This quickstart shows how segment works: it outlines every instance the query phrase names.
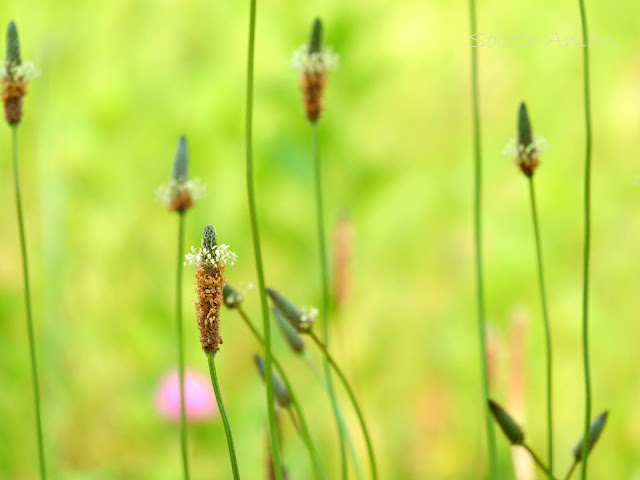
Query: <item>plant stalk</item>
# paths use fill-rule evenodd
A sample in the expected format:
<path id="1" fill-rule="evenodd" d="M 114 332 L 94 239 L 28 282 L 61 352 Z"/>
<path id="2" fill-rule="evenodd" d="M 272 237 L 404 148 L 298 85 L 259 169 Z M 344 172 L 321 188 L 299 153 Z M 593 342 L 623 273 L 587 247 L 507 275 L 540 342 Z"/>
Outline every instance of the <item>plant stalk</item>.
<path id="1" fill-rule="evenodd" d="M 585 166 L 584 189 L 584 244 L 583 267 L 583 297 L 582 308 L 583 354 L 585 389 L 585 409 L 581 480 L 586 480 L 590 439 L 591 405 L 591 387 L 588 332 L 589 282 L 589 275 L 591 228 L 591 158 L 592 136 L 590 90 L 589 53 L 588 47 L 583 47 L 583 71 L 584 93 L 585 127 Z M 588 46 L 588 32 L 586 10 L 584 0 L 579 0 L 583 42 L 586 41 Z"/>
<path id="2" fill-rule="evenodd" d="M 480 361 L 482 391 L 483 395 L 482 402 L 482 407 L 485 414 L 485 423 L 487 439 L 489 474 L 490 480 L 497 480 L 497 460 L 495 432 L 488 406 L 489 392 L 487 359 L 485 354 L 486 332 L 482 254 L 482 189 L 482 176 L 481 139 L 478 82 L 478 49 L 471 47 L 471 56 L 472 103 L 473 111 L 474 159 L 474 234 L 475 244 L 477 311 L 477 321 Z M 477 33 L 476 7 L 475 0 L 469 0 L 471 35 Z"/>
<path id="3" fill-rule="evenodd" d="M 41 418 L 40 395 L 39 378 L 37 368 L 35 337 L 32 314 L 29 276 L 28 269 L 28 262 L 21 196 L 18 159 L 18 125 L 12 125 L 12 131 L 13 163 L 16 206 L 22 260 L 25 297 L 26 315 L 32 379 L 33 385 L 37 438 L 38 456 L 40 471 L 40 477 L 42 480 L 46 479 L 46 471 L 44 453 L 44 445 L 42 423 Z"/>
<path id="4" fill-rule="evenodd" d="M 233 473 L 234 480 L 238 480 L 240 479 L 235 449 L 230 426 L 224 405 L 218 381 L 215 365 L 214 353 L 208 353 L 207 356 L 211 379 L 217 401 L 219 411 L 223 421 L 228 447 L 229 455 Z"/>
<path id="5" fill-rule="evenodd" d="M 340 379 L 351 401 L 360 423 L 366 443 L 371 470 L 371 475 L 373 480 L 378 479 L 375 455 L 370 436 L 361 410 L 354 394 L 345 376 L 329 352 L 326 347 L 313 331 L 309 331 L 308 334 L 324 355 L 328 360 L 331 366 Z"/>
<path id="6" fill-rule="evenodd" d="M 543 314 L 545 332 L 546 354 L 547 399 L 546 398 L 547 408 L 548 462 L 549 464 L 549 480 L 552 480 L 552 475 L 554 463 L 553 458 L 553 418 L 552 395 L 553 390 L 552 373 L 552 363 L 551 332 L 548 311 L 544 276 L 542 246 L 535 197 L 535 193 L 533 177 L 529 177 L 529 187 L 534 231 L 536 247 L 538 275 Z"/>
<path id="7" fill-rule="evenodd" d="M 546 466 L 544 464 L 535 453 L 528 445 L 524 444 L 522 446 L 529 452 L 539 469 L 544 472 L 548 476 L 550 480 L 555 480 L 555 477 L 553 477 L 552 471 Z"/>
<path id="8" fill-rule="evenodd" d="M 321 478 L 325 480 L 326 476 L 323 470 L 309 430 L 308 425 L 296 396 L 285 372 L 281 365 L 275 356 L 273 358 L 273 364 L 275 368 L 280 375 L 291 397 L 292 404 L 298 416 L 301 430 L 301 434 L 309 452 L 312 463 L 314 467 L 314 475 L 317 480 Z M 262 336 L 255 327 L 243 309 L 237 307 L 237 310 L 243 320 L 258 342 L 264 347 L 265 343 Z"/>
<path id="9" fill-rule="evenodd" d="M 186 417 L 185 394 L 185 373 L 184 356 L 183 333 L 182 310 L 182 285 L 183 255 L 185 212 L 180 211 L 178 214 L 179 218 L 178 225 L 178 248 L 176 278 L 176 321 L 178 345 L 178 367 L 180 391 L 180 436 L 184 480 L 189 480 L 190 476 L 189 474 Z"/>
<path id="10" fill-rule="evenodd" d="M 254 253 L 260 293 L 263 322 L 263 328 L 265 339 L 265 376 L 268 420 L 271 445 L 276 480 L 282 480 L 282 463 L 278 442 L 273 385 L 271 335 L 270 318 L 267 300 L 262 261 L 254 188 L 253 171 L 253 95 L 254 73 L 255 39 L 256 9 L 256 0 L 250 0 L 249 32 L 247 62 L 246 113 L 246 123 L 245 127 L 246 139 L 246 174 L 247 192 L 251 222 Z"/>
<path id="11" fill-rule="evenodd" d="M 319 156 L 318 128 L 317 123 L 311 123 L 315 189 L 315 194 L 317 229 L 319 253 L 321 270 L 322 313 L 323 335 L 324 344 L 328 347 L 329 335 L 328 323 L 329 301 L 329 290 L 328 265 L 325 230 L 324 225 L 324 215 L 321 168 Z M 323 363 L 327 388 L 331 401 L 334 416 L 338 431 L 341 466 L 341 474 L 343 479 L 348 478 L 344 425 L 340 420 L 339 406 L 332 380 L 330 367 L 327 359 L 323 356 Z"/>

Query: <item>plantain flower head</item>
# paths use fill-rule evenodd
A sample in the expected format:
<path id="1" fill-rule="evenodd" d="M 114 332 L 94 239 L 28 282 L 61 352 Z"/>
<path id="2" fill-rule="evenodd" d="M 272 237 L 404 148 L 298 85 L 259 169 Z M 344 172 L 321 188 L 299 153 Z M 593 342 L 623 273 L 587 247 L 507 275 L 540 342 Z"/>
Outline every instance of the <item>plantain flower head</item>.
<path id="1" fill-rule="evenodd" d="M 518 117 L 518 140 L 511 140 L 502 151 L 504 155 L 512 157 L 520 169 L 527 177 L 531 177 L 540 163 L 540 154 L 551 148 L 543 137 L 533 138 L 531 124 L 526 106 L 523 101 L 520 106 Z"/>
<path id="2" fill-rule="evenodd" d="M 172 176 L 168 183 L 163 185 L 158 188 L 156 194 L 158 201 L 166 206 L 169 211 L 175 211 L 181 213 L 190 209 L 196 201 L 204 195 L 205 190 L 205 186 L 197 179 L 190 180 L 188 174 L 188 148 L 184 134 L 179 140 L 174 160 L 172 172 Z"/>

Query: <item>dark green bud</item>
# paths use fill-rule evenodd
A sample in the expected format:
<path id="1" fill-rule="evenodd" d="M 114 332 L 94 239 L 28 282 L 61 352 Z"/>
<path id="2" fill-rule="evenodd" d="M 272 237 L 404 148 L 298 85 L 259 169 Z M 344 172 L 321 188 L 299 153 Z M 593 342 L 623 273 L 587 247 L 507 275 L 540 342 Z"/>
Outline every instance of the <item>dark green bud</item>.
<path id="1" fill-rule="evenodd" d="M 274 371 L 272 374 L 274 395 L 278 404 L 283 408 L 288 408 L 291 403 L 291 398 L 287 388 Z M 264 360 L 261 356 L 256 354 L 254 357 L 254 361 L 264 382 L 266 378 L 266 372 Z"/>
<path id="2" fill-rule="evenodd" d="M 489 407 L 494 418 L 512 445 L 523 445 L 525 435 L 523 431 L 509 414 L 500 406 L 491 400 L 488 400 Z"/>
<path id="3" fill-rule="evenodd" d="M 223 288 L 223 300 L 225 304 L 228 308 L 233 309 L 241 307 L 243 300 L 243 295 L 227 283 Z"/>
<path id="4" fill-rule="evenodd" d="M 519 109 L 518 120 L 518 144 L 526 147 L 533 143 L 533 139 L 532 130 L 527 109 L 525 104 L 526 103 L 522 102 Z"/>
<path id="5" fill-rule="evenodd" d="M 202 236 L 202 249 L 206 249 L 207 251 L 212 252 L 217 245 L 216 233 L 215 228 L 211 225 L 205 225 Z"/>
<path id="6" fill-rule="evenodd" d="M 320 18 L 316 18 L 313 23 L 311 32 L 309 40 L 309 54 L 317 53 L 321 53 L 323 48 L 323 32 L 322 23 Z"/>
<path id="7" fill-rule="evenodd" d="M 285 319 L 300 333 L 305 333 L 310 330 L 313 322 L 313 318 L 281 294 L 272 289 L 268 288 L 266 290 L 276 308 L 277 308 Z"/>
<path id="8" fill-rule="evenodd" d="M 589 442 L 588 453 L 590 453 L 593 448 L 601 435 L 607 420 L 608 416 L 608 411 L 604 411 L 592 422 L 590 426 L 589 437 Z M 573 450 L 573 455 L 576 462 L 582 461 L 582 453 L 583 447 L 584 437 L 582 437 L 575 446 Z"/>
<path id="9" fill-rule="evenodd" d="M 188 152 L 186 140 L 184 134 L 179 140 L 175 156 L 173 166 L 172 178 L 175 182 L 180 183 L 185 183 L 188 179 Z"/>
<path id="10" fill-rule="evenodd" d="M 8 26 L 7 31 L 6 57 L 5 59 L 7 70 L 11 67 L 17 66 L 22 64 L 19 40 L 17 28 L 15 22 L 11 21 Z"/>
<path id="11" fill-rule="evenodd" d="M 279 328 L 285 339 L 293 351 L 299 354 L 303 353 L 305 349 L 304 341 L 300 336 L 297 331 L 283 315 L 278 308 L 274 306 L 272 309 L 273 314 L 277 321 Z"/>

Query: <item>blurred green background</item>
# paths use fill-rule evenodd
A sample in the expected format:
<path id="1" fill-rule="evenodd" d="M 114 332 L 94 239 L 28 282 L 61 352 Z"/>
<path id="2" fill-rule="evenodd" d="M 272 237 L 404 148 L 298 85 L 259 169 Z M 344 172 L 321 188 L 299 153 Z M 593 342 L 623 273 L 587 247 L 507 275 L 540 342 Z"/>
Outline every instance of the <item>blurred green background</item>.
<path id="1" fill-rule="evenodd" d="M 248 2 L 150 0 L 101 2 L 19 0 L 0 5 L 0 20 L 18 22 L 24 59 L 35 60 L 43 75 L 31 83 L 20 134 L 20 156 L 32 279 L 47 458 L 51 479 L 180 479 L 178 428 L 160 419 L 153 407 L 153 393 L 162 376 L 176 365 L 173 298 L 177 219 L 154 201 L 155 187 L 168 180 L 177 138 L 184 133 L 189 141 L 192 174 L 208 185 L 208 193 L 187 216 L 187 244 L 198 244 L 203 224 L 214 223 L 221 239 L 240 255 L 236 266 L 227 270 L 227 279 L 240 289 L 256 280 L 244 179 L 244 113 Z M 288 64 L 292 51 L 304 42 L 313 16 L 324 18 L 327 43 L 340 54 L 340 68 L 330 76 L 320 133 L 330 231 L 342 211 L 348 214 L 352 231 L 346 303 L 332 321 L 332 347 L 357 391 L 372 432 L 382 479 L 482 479 L 486 468 L 475 312 L 472 223 L 472 168 L 469 65 L 470 37 L 467 3 L 430 1 L 292 2 L 258 2 L 255 101 L 256 186 L 267 282 L 301 304 L 319 304 L 309 127 L 303 118 L 297 74 Z M 570 449 L 582 432 L 584 406 L 581 355 L 582 194 L 584 138 L 580 48 L 545 45 L 555 32 L 562 38 L 580 33 L 578 2 L 515 2 L 479 1 L 479 31 L 487 35 L 539 35 L 533 47 L 479 49 L 484 166 L 484 223 L 487 311 L 498 346 L 492 396 L 508 405 L 510 376 L 523 381 L 522 418 L 533 447 L 545 453 L 543 335 L 526 180 L 500 151 L 515 134 L 517 105 L 526 99 L 536 135 L 543 135 L 552 146 L 536 176 L 555 355 L 556 452 L 559 475 L 570 465 Z M 640 479 L 639 285 L 640 198 L 638 153 L 640 94 L 639 2 L 587 1 L 591 32 L 616 43 L 592 48 L 594 135 L 592 309 L 593 412 L 611 408 L 609 424 L 590 461 L 591 478 Z M 11 174 L 9 128 L 0 139 L 0 478 L 35 479 L 37 466 L 20 257 Z M 244 478 L 265 478 L 266 426 L 264 388 L 251 362 L 257 345 L 235 312 L 223 311 L 224 344 L 217 363 Z M 275 334 L 277 355 L 287 364 L 332 478 L 337 476 L 337 449 L 329 402 L 316 380 Z M 222 425 L 218 422 L 189 426 L 192 478 L 231 478 Z M 185 330 L 188 366 L 206 373 L 192 310 L 191 269 L 185 269 Z M 284 419 L 284 457 L 293 478 L 310 478 L 309 458 L 289 422 Z M 514 373 L 509 344 L 513 312 L 520 307 L 527 315 L 523 371 Z M 507 442 L 498 434 L 502 478 L 514 478 Z M 257 291 L 247 290 L 247 311 L 259 321 Z M 348 416 L 366 469 L 365 450 L 353 414 Z"/>

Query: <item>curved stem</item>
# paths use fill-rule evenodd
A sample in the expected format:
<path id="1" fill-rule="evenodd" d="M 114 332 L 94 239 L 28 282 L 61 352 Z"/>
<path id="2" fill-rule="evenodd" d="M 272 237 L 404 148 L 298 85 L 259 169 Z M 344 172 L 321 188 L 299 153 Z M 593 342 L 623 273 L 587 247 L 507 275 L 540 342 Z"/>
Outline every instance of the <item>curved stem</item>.
<path id="1" fill-rule="evenodd" d="M 474 231 L 476 271 L 477 317 L 482 391 L 483 395 L 482 406 L 485 413 L 485 423 L 487 439 L 489 471 L 489 478 L 497 480 L 497 474 L 496 445 L 495 432 L 488 407 L 489 391 L 487 359 L 485 354 L 486 336 L 484 294 L 482 257 L 482 230 L 481 187 L 482 183 L 481 158 L 481 140 L 478 86 L 478 49 L 471 47 L 471 68 L 474 146 Z M 472 35 L 478 32 L 477 28 L 475 0 L 469 0 L 471 31 Z"/>
<path id="2" fill-rule="evenodd" d="M 282 465 L 278 442 L 273 386 L 270 319 L 266 295 L 256 208 L 253 178 L 253 154 L 252 137 L 254 65 L 255 43 L 256 0 L 250 0 L 250 13 L 247 68 L 246 113 L 246 178 L 248 199 L 252 231 L 252 236 L 261 302 L 263 321 L 263 329 L 265 337 L 265 357 L 267 409 L 270 437 L 276 480 L 282 480 Z"/>
<path id="3" fill-rule="evenodd" d="M 584 93 L 585 125 L 585 166 L 584 189 L 584 244 L 583 267 L 583 299 L 582 306 L 583 354 L 585 389 L 585 410 L 582 461 L 582 480 L 586 480 L 587 474 L 588 450 L 590 442 L 591 404 L 591 389 L 589 355 L 588 328 L 589 282 L 591 211 L 590 191 L 591 187 L 591 150 L 592 138 L 590 92 L 589 59 L 589 46 L 583 47 L 583 71 Z M 584 0 L 579 0 L 582 29 L 582 42 L 589 41 L 587 24 L 586 11 Z"/>
<path id="4" fill-rule="evenodd" d="M 564 479 L 565 480 L 569 480 L 571 477 L 573 473 L 579 462 L 574 461 L 574 462 L 569 469 Z"/>
<path id="5" fill-rule="evenodd" d="M 361 410 L 354 394 L 345 376 L 333 358 L 328 351 L 326 347 L 316 335 L 313 331 L 309 331 L 308 334 L 320 349 L 328 360 L 331 366 L 340 379 L 349 396 L 357 415 L 365 438 L 371 469 L 371 475 L 374 480 L 378 479 L 375 455 L 369 433 Z"/>
<path id="6" fill-rule="evenodd" d="M 322 185 L 321 168 L 319 158 L 318 129 L 317 123 L 311 123 L 312 137 L 312 145 L 314 169 L 315 194 L 317 229 L 320 262 L 321 266 L 322 315 L 323 325 L 323 337 L 324 343 L 328 346 L 329 335 L 328 330 L 329 292 L 328 265 L 325 230 L 324 229 L 324 219 Z M 348 478 L 347 462 L 345 446 L 345 441 L 344 424 L 340 422 L 339 406 L 333 385 L 330 368 L 325 356 L 323 362 L 327 386 L 338 431 L 341 465 L 341 474 L 343 479 Z"/>
<path id="7" fill-rule="evenodd" d="M 179 219 L 178 232 L 178 248 L 176 278 L 176 319 L 178 350 L 178 367 L 180 390 L 180 430 L 181 448 L 184 479 L 189 480 L 188 450 L 187 447 L 187 430 L 186 421 L 184 367 L 183 325 L 182 324 L 182 279 L 183 257 L 184 230 L 185 216 L 185 212 L 178 212 Z"/>
<path id="8" fill-rule="evenodd" d="M 536 204 L 533 177 L 529 177 L 529 186 L 535 239 L 537 256 L 537 263 L 539 283 L 543 314 L 545 333 L 546 348 L 547 386 L 547 423 L 548 445 L 549 479 L 552 478 L 551 472 L 553 471 L 553 437 L 552 380 L 552 362 L 551 335 L 547 304 L 545 283 L 544 279 L 543 258 Z"/>
<path id="9" fill-rule="evenodd" d="M 228 447 L 229 455 L 233 473 L 233 478 L 236 480 L 240 479 L 233 439 L 230 426 L 224 405 L 218 381 L 215 365 L 214 353 L 208 353 L 207 356 L 211 379 L 215 394 L 220 414 L 223 421 Z"/>
<path id="10" fill-rule="evenodd" d="M 360 480 L 363 478 L 360 464 L 353 439 L 345 420 L 344 415 L 339 405 L 338 406 L 339 421 L 343 428 L 347 445 L 349 449 L 349 453 L 353 459 L 353 463 L 357 479 Z M 304 354 L 303 357 L 305 362 L 328 394 L 328 387 L 325 380 L 320 372 L 312 362 L 308 355 Z"/>
<path id="11" fill-rule="evenodd" d="M 521 445 L 529 452 L 537 466 L 548 476 L 550 480 L 556 480 L 553 476 L 552 471 L 548 468 L 544 464 L 529 446 L 525 444 Z"/>
<path id="12" fill-rule="evenodd" d="M 26 243 L 26 237 L 24 225 L 19 176 L 18 155 L 17 142 L 18 144 L 18 125 L 12 125 L 12 131 L 13 163 L 16 206 L 22 260 L 25 297 L 26 315 L 32 377 L 35 409 L 38 452 L 41 479 L 45 479 L 46 475 L 43 434 L 41 418 L 40 395 L 39 379 L 37 368 L 35 338 L 31 306 L 30 285 L 28 269 L 28 263 Z"/>
<path id="13" fill-rule="evenodd" d="M 285 372 L 275 355 L 272 359 L 275 368 L 280 375 L 291 397 L 291 400 L 300 421 L 300 426 L 302 430 L 302 436 L 309 452 L 312 463 L 314 467 L 314 474 L 316 479 L 321 478 L 327 478 L 324 472 L 314 445 L 312 439 L 306 420 L 296 396 Z M 265 343 L 263 338 L 250 320 L 245 312 L 240 308 L 236 308 L 245 323 L 259 343 L 264 346 Z"/>

